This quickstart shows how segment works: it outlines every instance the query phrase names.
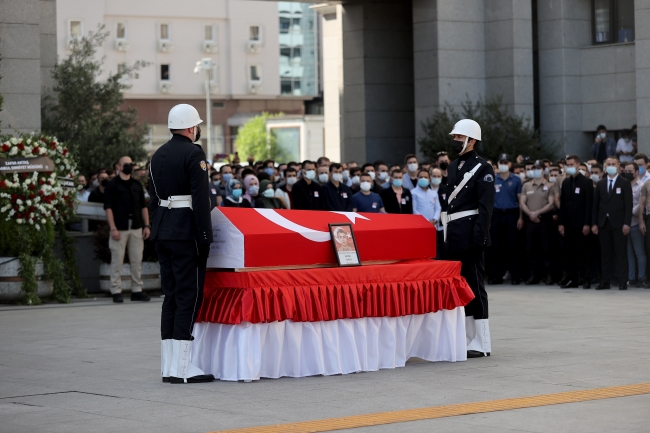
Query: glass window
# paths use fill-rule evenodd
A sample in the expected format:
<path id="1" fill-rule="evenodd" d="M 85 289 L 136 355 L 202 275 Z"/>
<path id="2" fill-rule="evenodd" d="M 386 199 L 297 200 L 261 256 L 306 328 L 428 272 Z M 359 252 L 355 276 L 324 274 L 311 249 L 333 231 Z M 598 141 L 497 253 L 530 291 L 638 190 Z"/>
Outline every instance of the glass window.
<path id="1" fill-rule="evenodd" d="M 277 141 L 277 149 L 276 160 L 285 161 L 300 161 L 300 127 L 277 127 L 271 129 L 272 134 L 274 135 Z"/>
<path id="2" fill-rule="evenodd" d="M 124 23 L 117 23 L 116 36 L 120 39 L 126 39 L 126 24 Z"/>
<path id="3" fill-rule="evenodd" d="M 595 44 L 608 43 L 622 43 L 634 41 L 634 0 L 592 0 L 593 14 L 593 41 Z"/>
<path id="4" fill-rule="evenodd" d="M 164 81 L 169 80 L 170 78 L 170 65 L 168 64 L 161 64 L 160 67 L 160 79 Z"/>
<path id="5" fill-rule="evenodd" d="M 80 21 L 70 21 L 70 37 L 75 38 L 80 38 L 82 35 L 82 22 Z"/>
<path id="6" fill-rule="evenodd" d="M 296 58 L 300 59 L 301 57 L 301 48 L 299 47 L 297 47 L 293 49 L 293 57 Z"/>
<path id="7" fill-rule="evenodd" d="M 124 63 L 119 63 L 118 66 L 117 70 L 118 74 L 124 74 L 126 70 L 126 64 Z"/>
<path id="8" fill-rule="evenodd" d="M 160 27 L 160 39 L 166 40 L 169 39 L 169 24 L 161 24 Z"/>
<path id="9" fill-rule="evenodd" d="M 260 71 L 258 65 L 251 65 L 250 68 L 250 80 L 253 81 L 260 81 L 261 77 Z"/>
<path id="10" fill-rule="evenodd" d="M 290 94 L 292 94 L 292 85 L 291 80 L 281 80 L 281 94 L 285 95 Z"/>
<path id="11" fill-rule="evenodd" d="M 290 19 L 286 17 L 280 17 L 280 33 L 282 34 L 286 34 L 289 32 L 290 24 Z"/>
<path id="12" fill-rule="evenodd" d="M 634 41 L 634 0 L 618 0 L 617 3 L 616 13 L 617 31 L 617 42 L 629 42 Z"/>
<path id="13" fill-rule="evenodd" d="M 258 26 L 250 26 L 249 31 L 249 40 L 252 41 L 260 41 L 260 27 Z"/>
<path id="14" fill-rule="evenodd" d="M 205 32 L 204 37 L 206 41 L 210 41 L 214 40 L 213 30 L 213 26 L 211 25 L 206 25 L 205 28 Z"/>
<path id="15" fill-rule="evenodd" d="M 301 95 L 302 93 L 301 85 L 301 81 L 299 80 L 294 80 L 293 83 L 293 94 L 296 95 Z"/>

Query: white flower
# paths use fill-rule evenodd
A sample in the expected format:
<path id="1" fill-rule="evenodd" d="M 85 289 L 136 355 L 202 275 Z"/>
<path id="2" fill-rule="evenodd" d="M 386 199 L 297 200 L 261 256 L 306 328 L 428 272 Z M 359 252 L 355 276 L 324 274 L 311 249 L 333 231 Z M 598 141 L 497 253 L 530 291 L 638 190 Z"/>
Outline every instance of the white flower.
<path id="1" fill-rule="evenodd" d="M 10 140 L 11 143 L 15 145 L 18 143 L 17 139 L 14 137 L 13 136 Z"/>
<path id="2" fill-rule="evenodd" d="M 31 144 L 32 141 L 31 138 L 29 138 L 26 140 L 26 144 L 29 144 L 27 145 Z"/>
<path id="3" fill-rule="evenodd" d="M 34 218 L 34 214 L 32 211 L 29 215 L 29 216 L 32 220 Z"/>
<path id="4" fill-rule="evenodd" d="M 40 227 L 38 223 L 35 225 L 35 228 L 38 230 L 40 230 Z"/>
<path id="5" fill-rule="evenodd" d="M 56 178 L 56 176 L 57 176 L 55 172 L 52 172 L 50 176 L 52 179 Z"/>
<path id="6" fill-rule="evenodd" d="M 24 206 L 20 205 L 19 207 L 19 211 L 21 211 L 21 212 L 25 209 Z"/>
<path id="7" fill-rule="evenodd" d="M 16 218 L 16 222 L 17 224 L 21 224 L 25 221 L 21 218 L 17 219 Z"/>
<path id="8" fill-rule="evenodd" d="M 20 199 L 17 199 L 16 202 L 17 205 L 22 205 L 23 203 L 24 202 Z"/>
<path id="9" fill-rule="evenodd" d="M 29 222 L 29 224 L 33 225 L 34 223 L 32 219 L 30 219 Z"/>
<path id="10" fill-rule="evenodd" d="M 16 147 L 12 147 L 9 152 L 9 155 L 16 155 L 18 152 L 18 148 Z M 12 140 L 14 140 L 13 138 Z"/>
<path id="11" fill-rule="evenodd" d="M 28 179 L 25 179 L 25 184 L 28 185 L 32 183 L 32 180 L 30 178 L 26 178 Z"/>
<path id="12" fill-rule="evenodd" d="M 62 171 L 65 170 L 65 166 L 63 165 L 61 165 L 60 168 Z"/>
<path id="13" fill-rule="evenodd" d="M 55 161 L 56 164 L 59 164 L 61 161 L 60 157 L 59 159 L 58 157 Z"/>
<path id="14" fill-rule="evenodd" d="M 43 147 L 40 147 L 39 150 L 39 152 L 41 155 L 47 153 L 47 149 Z"/>
<path id="15" fill-rule="evenodd" d="M 41 224 L 45 225 L 46 223 L 46 219 L 42 218 L 44 219 L 41 219 Z"/>
<path id="16" fill-rule="evenodd" d="M 34 202 L 37 203 L 41 201 L 41 198 L 38 196 L 37 195 L 34 199 Z"/>
<path id="17" fill-rule="evenodd" d="M 26 200 L 25 204 L 28 206 L 31 206 L 32 205 L 32 201 L 30 200 Z"/>

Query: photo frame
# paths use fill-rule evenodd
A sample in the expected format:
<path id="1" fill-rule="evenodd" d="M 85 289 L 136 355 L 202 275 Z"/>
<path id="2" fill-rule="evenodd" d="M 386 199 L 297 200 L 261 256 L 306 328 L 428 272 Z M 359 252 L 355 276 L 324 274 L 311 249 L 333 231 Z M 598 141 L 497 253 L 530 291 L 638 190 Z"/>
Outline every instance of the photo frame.
<path id="1" fill-rule="evenodd" d="M 338 223 L 334 224 L 329 224 L 329 229 L 334 250 L 337 261 L 339 267 L 361 266 L 361 263 L 355 238 L 351 223 Z"/>

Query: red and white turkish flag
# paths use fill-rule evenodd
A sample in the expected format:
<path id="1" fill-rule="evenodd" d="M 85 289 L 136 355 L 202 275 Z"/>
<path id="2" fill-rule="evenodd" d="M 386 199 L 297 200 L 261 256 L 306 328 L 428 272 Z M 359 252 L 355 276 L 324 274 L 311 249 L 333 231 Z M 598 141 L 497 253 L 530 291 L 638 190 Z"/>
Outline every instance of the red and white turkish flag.
<path id="1" fill-rule="evenodd" d="M 333 265 L 337 263 L 328 227 L 329 223 L 352 223 L 361 262 L 397 261 L 434 258 L 436 254 L 436 228 L 420 215 L 409 215 L 341 212 L 233 208 L 215 208 L 212 212 L 214 238 L 207 266 L 213 268 L 287 267 L 293 266 Z"/>

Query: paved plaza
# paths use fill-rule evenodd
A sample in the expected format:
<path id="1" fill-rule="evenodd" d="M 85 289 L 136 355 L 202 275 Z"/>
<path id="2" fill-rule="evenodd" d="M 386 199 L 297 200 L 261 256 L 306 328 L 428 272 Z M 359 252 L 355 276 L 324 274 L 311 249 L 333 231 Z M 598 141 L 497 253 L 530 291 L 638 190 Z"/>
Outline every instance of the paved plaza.
<path id="1" fill-rule="evenodd" d="M 269 380 L 247 383 L 219 382 L 191 385 L 163 384 L 160 380 L 159 318 L 161 298 L 154 298 L 151 303 L 114 305 L 107 298 L 79 301 L 71 305 L 48 305 L 36 307 L 0 306 L 0 432 L 86 433 L 91 432 L 209 432 L 263 425 L 290 423 L 389 411 L 513 398 L 650 382 L 650 290 L 640 289 L 600 291 L 551 287 L 489 286 L 493 357 L 456 363 L 431 363 L 413 360 L 404 368 L 340 376 Z M 401 432 L 650 432 L 650 394 L 642 395 L 341 430 L 356 433 Z"/>

